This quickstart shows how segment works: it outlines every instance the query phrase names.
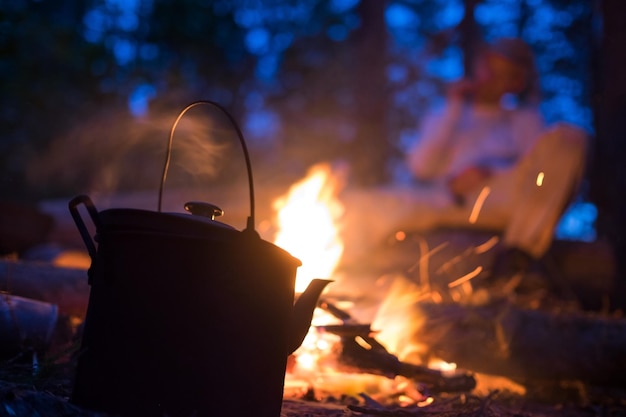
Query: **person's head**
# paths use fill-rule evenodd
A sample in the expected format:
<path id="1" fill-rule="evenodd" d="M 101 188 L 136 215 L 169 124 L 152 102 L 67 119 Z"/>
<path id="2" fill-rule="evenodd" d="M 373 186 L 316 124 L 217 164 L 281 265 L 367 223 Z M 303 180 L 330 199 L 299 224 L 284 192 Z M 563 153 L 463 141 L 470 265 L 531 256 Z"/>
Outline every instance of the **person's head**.
<path id="1" fill-rule="evenodd" d="M 533 51 L 523 40 L 516 38 L 501 38 L 490 44 L 486 45 L 476 58 L 473 68 L 473 77 L 477 85 L 477 99 L 489 102 L 498 102 L 505 94 L 513 94 L 523 100 L 534 93 L 537 76 Z"/>

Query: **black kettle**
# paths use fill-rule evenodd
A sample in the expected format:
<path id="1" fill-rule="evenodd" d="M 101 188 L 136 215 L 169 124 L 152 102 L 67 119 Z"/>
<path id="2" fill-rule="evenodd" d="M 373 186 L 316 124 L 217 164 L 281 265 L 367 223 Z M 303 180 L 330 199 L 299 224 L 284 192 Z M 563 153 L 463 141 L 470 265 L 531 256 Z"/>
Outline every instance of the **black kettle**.
<path id="1" fill-rule="evenodd" d="M 85 408 L 128 416 L 259 416 L 276 417 L 280 415 L 287 357 L 300 345 L 309 328 L 313 311 L 328 280 L 313 280 L 294 305 L 295 274 L 301 262 L 279 247 L 260 238 L 254 227 L 254 199 L 249 156 L 240 130 L 228 112 L 214 102 L 200 101 L 191 104 L 182 111 L 172 128 L 159 197 L 158 211 L 118 208 L 98 211 L 89 197 L 82 195 L 69 201 L 69 209 L 93 261 L 88 272 L 91 288 L 80 353 L 78 357 L 71 401 Z M 194 202 L 187 203 L 184 208 L 192 214 L 161 212 L 161 199 L 176 124 L 187 110 L 199 104 L 211 104 L 223 110 L 235 126 L 245 154 L 249 177 L 251 210 L 247 228 L 241 231 L 214 219 L 222 212 L 216 205 Z M 79 211 L 79 205 L 84 205 L 95 227 L 95 237 L 90 236 Z"/>

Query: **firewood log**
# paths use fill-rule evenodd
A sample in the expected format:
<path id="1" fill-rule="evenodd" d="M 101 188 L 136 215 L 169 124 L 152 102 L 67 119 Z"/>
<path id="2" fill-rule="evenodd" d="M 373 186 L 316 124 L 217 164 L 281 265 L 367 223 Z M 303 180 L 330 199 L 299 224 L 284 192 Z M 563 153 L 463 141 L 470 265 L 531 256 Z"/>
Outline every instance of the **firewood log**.
<path id="1" fill-rule="evenodd" d="M 574 380 L 601 386 L 624 386 L 626 382 L 626 319 L 581 311 L 563 311 L 557 312 L 519 308 L 509 302 L 503 302 L 484 306 L 468 306 L 453 304 L 420 303 L 415 306 L 424 316 L 424 322 L 413 334 L 414 339 L 428 346 L 430 353 L 446 361 L 457 363 L 460 367 L 483 373 L 505 376 L 523 383 L 534 379 L 559 381 Z"/>
<path id="2" fill-rule="evenodd" d="M 87 271 L 83 269 L 58 267 L 49 263 L 39 262 L 30 262 L 10 260 L 0 260 L 0 291 L 57 305 L 61 313 L 80 317 L 84 317 L 87 307 L 90 288 L 87 281 Z"/>

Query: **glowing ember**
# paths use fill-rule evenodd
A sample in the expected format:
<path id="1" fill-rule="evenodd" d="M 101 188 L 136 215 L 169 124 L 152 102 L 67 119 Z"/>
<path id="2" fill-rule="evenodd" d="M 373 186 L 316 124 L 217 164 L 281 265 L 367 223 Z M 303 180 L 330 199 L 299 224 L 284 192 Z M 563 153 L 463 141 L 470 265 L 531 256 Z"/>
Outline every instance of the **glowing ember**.
<path id="1" fill-rule="evenodd" d="M 545 177 L 545 173 L 543 172 L 539 172 L 537 176 L 536 183 L 537 186 L 540 187 L 543 185 L 544 177 Z"/>
<path id="2" fill-rule="evenodd" d="M 481 191 L 473 207 L 468 221 L 471 224 L 475 224 L 477 220 L 485 200 L 491 191 L 490 187 L 485 186 Z"/>
<path id="3" fill-rule="evenodd" d="M 330 278 L 343 253 L 343 245 L 335 225 L 343 212 L 343 208 L 336 197 L 340 183 L 339 178 L 333 174 L 330 164 L 318 164 L 311 168 L 304 179 L 292 186 L 287 194 L 274 202 L 274 208 L 277 212 L 278 230 L 274 243 L 302 261 L 302 266 L 298 269 L 296 279 L 296 292 L 301 292 L 305 290 L 311 280 L 315 278 Z"/>
<path id="4" fill-rule="evenodd" d="M 312 323 L 308 333 L 299 349 L 295 353 L 295 362 L 294 373 L 302 377 L 309 379 L 315 378 L 319 373 L 328 372 L 333 372 L 336 365 L 333 347 L 340 342 L 339 336 L 324 331 L 315 326 L 321 326 L 335 324 L 340 324 L 340 321 L 330 314 L 319 308 L 314 311 Z"/>
<path id="5" fill-rule="evenodd" d="M 457 367 L 456 363 L 451 362 L 447 362 L 440 359 L 431 359 L 428 364 L 428 367 L 434 369 L 438 369 L 445 373 L 453 373 L 456 371 Z"/>
<path id="6" fill-rule="evenodd" d="M 467 282 L 472 279 L 479 275 L 482 271 L 483 270 L 482 266 L 477 266 L 473 271 L 454 281 L 448 284 L 448 287 L 451 288 L 461 285 L 466 282 Z"/>

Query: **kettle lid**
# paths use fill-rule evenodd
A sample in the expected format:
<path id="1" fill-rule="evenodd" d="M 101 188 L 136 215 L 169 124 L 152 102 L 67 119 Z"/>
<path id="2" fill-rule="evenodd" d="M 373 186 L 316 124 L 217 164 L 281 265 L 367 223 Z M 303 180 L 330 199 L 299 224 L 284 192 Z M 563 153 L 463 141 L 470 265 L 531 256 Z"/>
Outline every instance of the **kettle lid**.
<path id="1" fill-rule="evenodd" d="M 270 242 L 261 239 L 256 231 L 248 229 L 241 231 L 229 225 L 201 215 L 172 212 L 157 212 L 143 209 L 125 208 L 111 208 L 99 212 L 98 219 L 97 234 L 101 236 L 120 233 L 135 235 L 144 234 L 154 234 L 156 238 L 166 241 L 172 238 L 192 239 L 201 241 L 230 242 L 240 247 L 259 254 L 263 254 L 262 258 L 282 260 L 278 263 L 298 267 L 303 263 L 283 249 Z"/>
<path id="2" fill-rule="evenodd" d="M 113 231 L 120 232 L 140 232 L 157 233 L 165 235 L 175 235 L 202 238 L 215 235 L 225 237 L 239 235 L 240 231 L 229 225 L 201 215 L 171 212 L 157 212 L 148 210 L 129 208 L 111 208 L 99 212 L 101 232 L 109 232 Z"/>

